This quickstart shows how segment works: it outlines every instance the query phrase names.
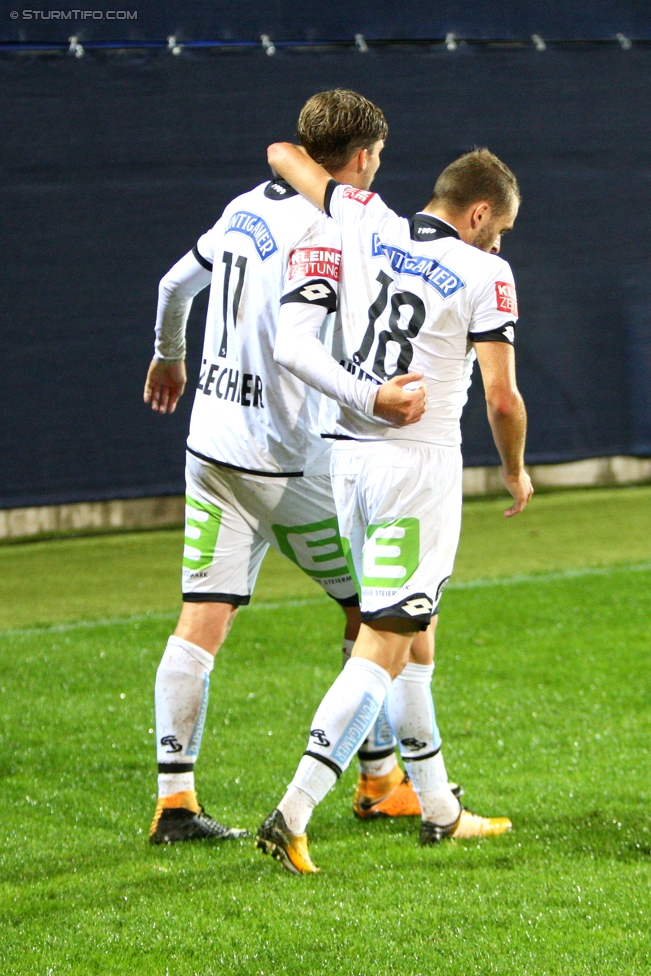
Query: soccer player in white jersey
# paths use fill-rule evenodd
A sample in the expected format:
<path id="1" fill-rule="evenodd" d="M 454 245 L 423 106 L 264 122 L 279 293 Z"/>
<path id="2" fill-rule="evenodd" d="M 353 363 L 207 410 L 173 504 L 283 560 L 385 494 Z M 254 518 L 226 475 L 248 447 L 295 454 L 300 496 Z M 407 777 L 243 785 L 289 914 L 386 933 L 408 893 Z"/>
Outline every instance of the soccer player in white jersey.
<path id="1" fill-rule="evenodd" d="M 185 386 L 185 327 L 194 295 L 211 285 L 202 362 L 190 425 L 186 471 L 186 541 L 183 563 L 183 609 L 156 673 L 155 698 L 159 797 L 149 836 L 153 844 L 205 837 L 230 838 L 246 834 L 218 823 L 204 812 L 196 799 L 194 773 L 207 709 L 209 680 L 215 657 L 240 606 L 248 604 L 263 557 L 270 544 L 296 563 L 342 606 L 347 616 L 345 638 L 351 648 L 359 626 L 359 601 L 341 545 L 328 473 L 327 446 L 316 425 L 319 396 L 291 373 L 275 364 L 273 354 L 281 302 L 310 305 L 322 324 L 335 307 L 340 269 L 340 240 L 337 226 L 282 180 L 268 181 L 230 202 L 217 222 L 162 279 L 159 290 L 155 355 L 148 372 L 144 398 L 158 413 L 172 412 Z M 340 147 L 330 171 L 344 182 L 367 187 L 366 162 L 369 148 L 386 135 L 386 123 L 381 111 L 357 94 L 343 92 L 329 140 Z M 404 389 L 410 379 L 402 376 L 365 395 L 357 408 L 402 424 L 417 421 L 424 407 L 417 393 Z"/>
<path id="2" fill-rule="evenodd" d="M 460 419 L 475 357 L 479 359 L 493 436 L 501 456 L 505 483 L 515 500 L 505 515 L 520 513 L 531 497 L 532 485 L 523 465 L 527 415 L 515 381 L 513 342 L 518 307 L 510 265 L 494 254 L 502 234 L 511 229 L 521 200 L 515 176 L 485 148 L 463 155 L 440 175 L 429 204 L 410 220 L 397 217 L 375 192 L 338 184 L 296 147 L 278 143 L 269 150 L 269 163 L 316 205 L 332 216 L 342 234 L 342 274 L 334 359 L 320 343 L 310 310 L 285 307 L 279 320 L 276 360 L 339 404 L 331 472 L 343 546 L 361 595 L 362 624 L 351 658 L 317 709 L 305 754 L 283 799 L 258 830 L 257 845 L 295 873 L 317 871 L 308 852 L 306 828 L 311 814 L 355 755 L 387 698 L 390 720 L 421 805 L 420 844 L 431 845 L 445 838 L 500 834 L 512 826 L 507 818 L 480 818 L 464 810 L 448 786 L 431 701 L 431 665 L 409 649 L 415 632 L 428 626 L 452 571 L 459 535 L 461 511 Z M 365 416 L 354 406 L 364 389 L 415 369 L 423 373 L 427 410 L 419 424 L 399 429 Z M 347 392 L 340 385 L 344 372 L 349 377 Z M 380 139 L 372 151 L 376 159 L 383 145 Z"/>

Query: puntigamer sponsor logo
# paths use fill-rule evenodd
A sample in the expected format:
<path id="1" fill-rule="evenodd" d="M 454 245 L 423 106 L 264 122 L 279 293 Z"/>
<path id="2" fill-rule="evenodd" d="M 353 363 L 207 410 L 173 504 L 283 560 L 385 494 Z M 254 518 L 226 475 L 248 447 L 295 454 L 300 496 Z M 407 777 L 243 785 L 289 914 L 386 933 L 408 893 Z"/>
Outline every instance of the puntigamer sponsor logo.
<path id="1" fill-rule="evenodd" d="M 457 275 L 434 259 L 424 256 L 414 255 L 394 246 L 383 244 L 378 234 L 373 234 L 372 245 L 372 256 L 376 257 L 383 256 L 387 257 L 393 270 L 398 273 L 422 278 L 429 285 L 444 299 L 449 297 L 465 286 L 465 282 Z"/>
<path id="2" fill-rule="evenodd" d="M 226 232 L 237 232 L 248 236 L 253 242 L 262 261 L 265 260 L 278 250 L 277 245 L 266 222 L 260 216 L 244 211 L 238 211 L 231 216 Z"/>

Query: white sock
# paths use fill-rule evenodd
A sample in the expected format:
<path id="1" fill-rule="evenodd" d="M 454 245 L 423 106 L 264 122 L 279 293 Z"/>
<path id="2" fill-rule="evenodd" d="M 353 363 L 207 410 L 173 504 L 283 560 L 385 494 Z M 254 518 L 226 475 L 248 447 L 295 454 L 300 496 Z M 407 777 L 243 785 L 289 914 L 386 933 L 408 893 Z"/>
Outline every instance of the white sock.
<path id="1" fill-rule="evenodd" d="M 385 669 L 366 659 L 356 657 L 351 658 L 324 697 L 315 715 L 306 752 L 300 762 L 293 780 L 279 806 L 293 833 L 304 833 L 312 811 L 332 787 L 341 772 L 345 770 L 367 735 L 377 716 L 391 683 L 390 676 Z"/>
<path id="2" fill-rule="evenodd" d="M 338 773 L 346 769 L 375 721 L 391 684 L 390 676 L 386 670 L 373 662 L 362 657 L 353 657 L 346 665 L 324 697 L 316 712 L 310 733 L 307 753 L 326 758 L 325 766 L 332 764 Z"/>
<path id="3" fill-rule="evenodd" d="M 377 718 L 368 736 L 358 752 L 359 769 L 362 773 L 379 777 L 388 775 L 397 765 L 395 749 L 397 742 L 390 724 L 387 708 L 387 699 L 385 699 Z"/>
<path id="4" fill-rule="evenodd" d="M 404 763 L 419 799 L 422 813 L 422 819 L 442 826 L 446 826 L 456 821 L 461 810 L 461 804 L 448 785 L 447 774 L 441 751 L 433 757 L 424 760 Z"/>
<path id="5" fill-rule="evenodd" d="M 194 778 L 194 772 L 176 774 L 158 773 L 158 798 L 166 797 L 178 792 L 191 791 L 195 789 Z"/>
<path id="6" fill-rule="evenodd" d="M 456 821 L 461 806 L 447 784 L 447 776 L 441 752 L 441 737 L 437 726 L 431 690 L 431 683 L 434 667 L 409 663 L 394 681 L 387 699 L 390 722 L 400 743 L 402 757 L 420 802 L 423 819 L 442 825 Z"/>
<path id="7" fill-rule="evenodd" d="M 388 775 L 398 763 L 395 753 L 396 740 L 391 729 L 386 710 L 386 699 L 373 727 L 358 753 L 358 764 L 360 772 L 378 777 Z M 350 660 L 355 641 L 344 638 L 342 650 L 342 668 Z"/>
<path id="8" fill-rule="evenodd" d="M 283 814 L 286 823 L 292 833 L 299 834 L 305 833 L 306 827 L 314 808 L 325 796 L 336 783 L 337 775 L 332 769 L 318 760 L 308 756 L 303 756 L 300 762 L 293 780 L 278 807 Z"/>
<path id="9" fill-rule="evenodd" d="M 197 645 L 176 636 L 170 636 L 156 675 L 155 694 L 157 753 L 159 776 L 159 797 L 167 796 L 173 793 L 194 788 L 193 766 L 198 754 L 207 710 L 210 673 L 214 664 L 214 657 Z"/>

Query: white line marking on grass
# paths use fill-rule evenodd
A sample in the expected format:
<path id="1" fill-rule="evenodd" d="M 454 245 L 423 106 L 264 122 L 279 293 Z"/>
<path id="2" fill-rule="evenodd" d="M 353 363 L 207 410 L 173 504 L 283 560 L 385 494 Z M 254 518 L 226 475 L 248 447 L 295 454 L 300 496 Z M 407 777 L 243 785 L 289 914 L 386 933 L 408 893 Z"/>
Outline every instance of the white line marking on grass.
<path id="1" fill-rule="evenodd" d="M 624 564 L 602 567 L 588 567 L 543 573 L 517 574 L 508 577 L 484 578 L 463 582 L 450 582 L 445 589 L 462 589 L 512 585 L 522 583 L 554 581 L 592 576 L 606 576 L 620 572 L 637 572 L 651 570 L 651 561 L 639 564 Z"/>
<path id="2" fill-rule="evenodd" d="M 57 633 L 75 630 L 106 626 L 135 624 L 155 620 L 172 620 L 177 618 L 179 611 L 169 611 L 167 612 L 153 612 L 108 618 L 99 618 L 87 620 L 82 620 L 65 623 L 9 629 L 0 631 L 0 637 L 7 637 Z M 299 600 L 289 600 L 280 602 L 256 603 L 246 607 L 246 611 L 273 610 L 290 607 L 299 607 L 320 604 L 324 605 L 329 602 L 326 596 Z"/>
<path id="3" fill-rule="evenodd" d="M 618 573 L 651 571 L 651 561 L 638 564 L 625 564 L 603 567 L 588 567 L 543 573 L 517 574 L 508 577 L 484 578 L 462 582 L 451 582 L 445 589 L 455 590 L 493 587 L 542 582 L 548 582 L 594 576 L 607 576 Z M 58 633 L 82 629 L 107 626 L 135 624 L 155 620 L 171 620 L 177 617 L 178 611 L 168 611 L 90 620 L 83 620 L 67 623 L 9 629 L 0 632 L 0 638 L 8 637 Z M 331 605 L 326 596 L 305 599 L 255 603 L 244 608 L 248 611 L 268 611 L 317 605 Z"/>

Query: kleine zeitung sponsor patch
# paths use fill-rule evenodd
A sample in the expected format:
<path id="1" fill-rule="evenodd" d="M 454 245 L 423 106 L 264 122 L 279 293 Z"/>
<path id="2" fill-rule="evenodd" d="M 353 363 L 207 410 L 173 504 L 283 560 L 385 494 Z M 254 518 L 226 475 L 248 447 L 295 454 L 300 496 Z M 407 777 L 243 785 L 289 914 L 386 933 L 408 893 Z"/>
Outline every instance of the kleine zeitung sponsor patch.
<path id="1" fill-rule="evenodd" d="M 508 312 L 517 318 L 518 310 L 517 297 L 515 287 L 512 283 L 497 281 L 495 284 L 497 304 L 497 310 Z"/>
<path id="2" fill-rule="evenodd" d="M 344 198 L 354 200 L 365 206 L 376 194 L 373 192 L 368 190 L 356 189 L 351 186 L 345 186 L 343 192 Z"/>
<path id="3" fill-rule="evenodd" d="M 292 251 L 289 258 L 289 279 L 300 277 L 325 277 L 338 282 L 340 276 L 341 250 L 333 248 L 318 248 L 299 248 Z"/>

